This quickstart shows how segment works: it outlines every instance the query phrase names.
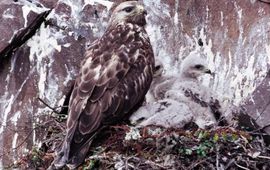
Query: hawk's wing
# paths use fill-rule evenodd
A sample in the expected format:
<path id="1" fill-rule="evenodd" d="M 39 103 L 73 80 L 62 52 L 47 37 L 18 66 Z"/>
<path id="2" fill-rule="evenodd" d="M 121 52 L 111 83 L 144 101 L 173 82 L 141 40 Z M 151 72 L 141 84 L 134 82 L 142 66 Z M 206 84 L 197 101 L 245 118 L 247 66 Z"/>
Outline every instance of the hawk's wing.
<path id="1" fill-rule="evenodd" d="M 144 30 L 135 30 L 132 25 L 125 25 L 108 32 L 88 50 L 79 75 L 76 81 L 71 97 L 69 107 L 69 115 L 67 125 L 67 135 L 64 143 L 68 159 L 71 164 L 75 161 L 81 161 L 78 159 L 83 159 L 88 151 L 92 138 L 102 124 L 114 121 L 120 118 L 137 104 L 145 95 L 151 84 L 154 64 L 152 48 Z"/>

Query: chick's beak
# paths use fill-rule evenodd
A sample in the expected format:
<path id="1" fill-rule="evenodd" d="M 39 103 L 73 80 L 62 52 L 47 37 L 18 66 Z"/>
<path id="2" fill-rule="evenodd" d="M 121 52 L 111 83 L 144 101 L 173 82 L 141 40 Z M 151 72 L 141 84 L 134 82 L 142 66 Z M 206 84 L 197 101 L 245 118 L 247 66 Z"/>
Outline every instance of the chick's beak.
<path id="1" fill-rule="evenodd" d="M 210 75 L 214 77 L 216 73 L 211 71 L 210 69 L 206 69 L 205 72 L 205 73 Z"/>
<path id="2" fill-rule="evenodd" d="M 144 15 L 147 15 L 147 11 L 145 9 L 143 12 Z"/>
<path id="3" fill-rule="evenodd" d="M 206 74 L 210 74 L 211 76 L 212 73 L 210 69 L 206 69 L 205 72 Z"/>

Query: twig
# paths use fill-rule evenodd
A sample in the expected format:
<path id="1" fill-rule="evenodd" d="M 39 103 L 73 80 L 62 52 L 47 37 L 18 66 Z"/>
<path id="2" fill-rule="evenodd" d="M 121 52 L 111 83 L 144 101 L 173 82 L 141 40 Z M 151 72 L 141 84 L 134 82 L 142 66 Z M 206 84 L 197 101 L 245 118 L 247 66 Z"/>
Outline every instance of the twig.
<path id="1" fill-rule="evenodd" d="M 133 170 L 134 169 L 136 168 L 131 164 L 128 163 L 129 160 L 133 158 L 132 157 L 126 158 L 125 162 L 126 168 L 127 169 L 129 169 L 130 166 Z"/>
<path id="2" fill-rule="evenodd" d="M 204 159 L 200 161 L 197 161 L 197 163 L 191 165 L 186 169 L 192 170 L 193 169 L 202 163 L 206 162 L 206 159 Z"/>
<path id="3" fill-rule="evenodd" d="M 219 147 L 216 147 L 216 169 L 219 170 Z"/>
<path id="4" fill-rule="evenodd" d="M 23 145 L 33 132 L 36 128 L 33 128 L 27 135 L 21 143 L 14 148 L 11 149 L 13 150 L 8 151 L 1 155 L 0 154 L 0 158 L 4 156 L 4 155 L 8 155 L 9 154 L 13 151 L 16 150 Z"/>
<path id="5" fill-rule="evenodd" d="M 65 130 L 65 126 L 64 126 L 56 120 L 54 118 L 53 121 L 55 123 L 55 127 L 56 126 L 60 129 L 61 129 L 62 132 L 65 132 L 66 128 Z"/>
<path id="6" fill-rule="evenodd" d="M 270 161 L 270 157 L 264 156 L 260 156 L 260 155 L 256 157 L 264 159 L 269 159 Z"/>
<path id="7" fill-rule="evenodd" d="M 270 124 L 268 124 L 255 130 L 251 131 L 251 133 L 255 133 L 259 131 L 263 130 L 269 127 L 270 127 Z"/>
<path id="8" fill-rule="evenodd" d="M 38 100 L 43 103 L 43 104 L 54 112 L 58 114 L 61 113 L 59 112 L 54 108 L 48 105 L 45 101 L 38 97 Z"/>
<path id="9" fill-rule="evenodd" d="M 104 154 L 105 155 L 94 155 L 87 158 L 86 159 L 86 160 L 90 160 L 94 159 L 95 160 L 106 159 L 110 159 L 111 157 Z"/>
<path id="10" fill-rule="evenodd" d="M 149 160 L 145 161 L 145 165 L 146 164 L 154 165 L 155 167 L 164 168 L 162 169 L 167 169 L 167 168 L 159 164 Z"/>
<path id="11" fill-rule="evenodd" d="M 12 150 L 6 152 L 1 155 L 0 154 L 0 158 L 7 154 L 9 154 L 15 150 L 16 150 L 23 145 L 33 132 L 35 130 L 39 128 L 45 127 L 44 126 L 44 125 L 52 121 L 48 121 L 46 122 L 45 122 L 41 125 L 36 125 L 36 127 L 32 128 L 30 132 L 29 131 L 27 135 L 23 140 L 23 141 L 14 148 L 12 148 Z"/>
<path id="12" fill-rule="evenodd" d="M 226 170 L 227 169 L 235 162 L 235 159 L 231 159 L 227 164 L 224 169 Z"/>
<path id="13" fill-rule="evenodd" d="M 270 124 L 264 126 L 260 129 L 264 130 L 269 127 L 270 127 Z"/>
<path id="14" fill-rule="evenodd" d="M 258 0 L 263 3 L 269 4 L 269 2 L 262 0 Z"/>
<path id="15" fill-rule="evenodd" d="M 56 135 L 51 137 L 50 138 L 43 141 L 42 142 L 42 143 L 46 143 L 54 141 L 59 138 L 62 140 L 63 138 L 63 134 L 60 133 Z"/>
<path id="16" fill-rule="evenodd" d="M 235 162 L 234 163 L 235 165 L 240 168 L 246 170 L 251 170 L 248 168 L 244 167 L 240 165 Z"/>
<path id="17" fill-rule="evenodd" d="M 260 117 L 264 114 L 264 113 L 267 108 L 270 104 L 270 100 L 269 100 L 259 115 L 260 116 L 256 116 L 258 117 L 255 119 L 256 122 L 259 118 Z"/>

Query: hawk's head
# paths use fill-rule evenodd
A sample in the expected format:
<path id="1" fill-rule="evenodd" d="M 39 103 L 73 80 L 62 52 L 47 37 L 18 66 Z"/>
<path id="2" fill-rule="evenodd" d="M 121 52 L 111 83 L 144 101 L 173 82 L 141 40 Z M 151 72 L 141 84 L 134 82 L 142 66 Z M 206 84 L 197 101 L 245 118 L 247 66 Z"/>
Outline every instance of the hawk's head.
<path id="1" fill-rule="evenodd" d="M 125 1 L 127 2 L 123 2 L 118 5 L 113 12 L 111 17 L 110 22 L 111 25 L 115 25 L 119 23 L 125 22 L 135 24 L 142 26 L 144 26 L 146 23 L 145 16 L 147 13 L 143 6 L 138 2 L 136 1 Z"/>

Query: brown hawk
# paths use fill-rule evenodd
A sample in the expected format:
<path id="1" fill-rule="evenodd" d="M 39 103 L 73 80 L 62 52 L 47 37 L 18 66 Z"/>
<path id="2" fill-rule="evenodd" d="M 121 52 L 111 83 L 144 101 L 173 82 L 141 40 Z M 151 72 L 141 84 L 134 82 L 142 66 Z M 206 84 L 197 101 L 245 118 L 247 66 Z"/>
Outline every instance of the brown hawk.
<path id="1" fill-rule="evenodd" d="M 94 137 L 103 126 L 115 124 L 123 119 L 139 102 L 143 100 L 150 86 L 152 80 L 154 65 L 154 56 L 150 41 L 145 29 L 146 22 L 145 18 L 146 12 L 143 6 L 136 1 L 127 1 L 118 5 L 113 12 L 108 27 L 103 35 L 92 44 L 86 52 L 80 71 L 79 75 L 76 79 L 73 91 L 70 98 L 67 125 L 67 133 L 63 143 L 62 148 L 54 162 L 55 167 L 61 167 L 66 165 L 71 168 L 75 168 L 83 162 L 85 158 Z"/>

